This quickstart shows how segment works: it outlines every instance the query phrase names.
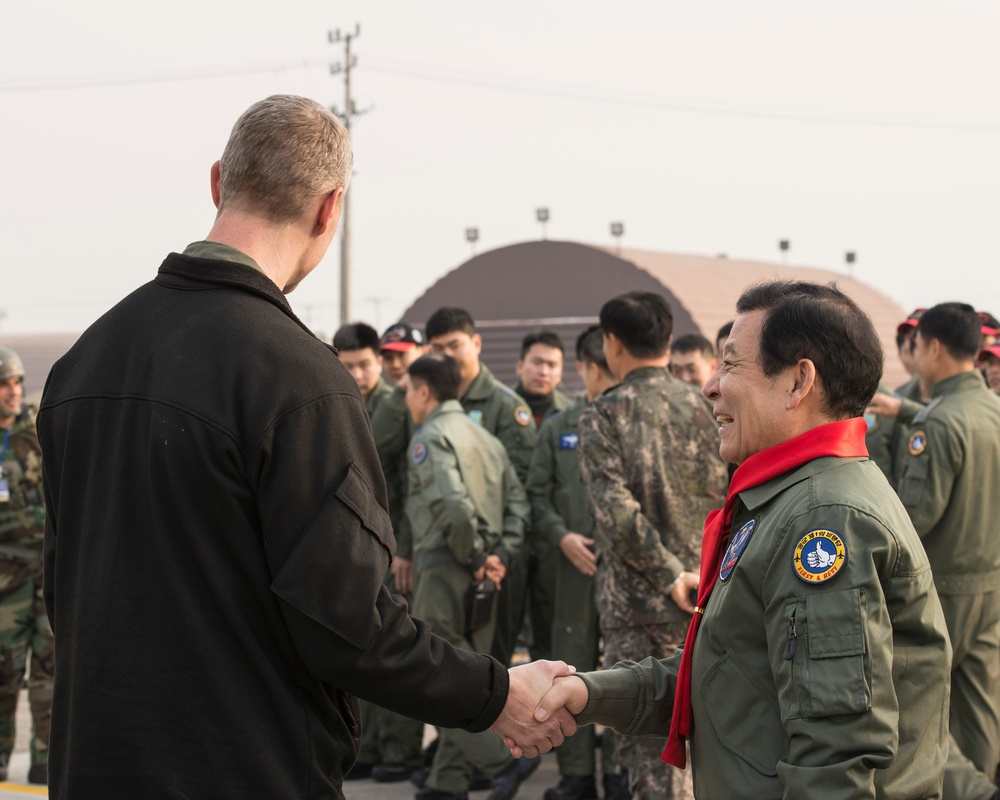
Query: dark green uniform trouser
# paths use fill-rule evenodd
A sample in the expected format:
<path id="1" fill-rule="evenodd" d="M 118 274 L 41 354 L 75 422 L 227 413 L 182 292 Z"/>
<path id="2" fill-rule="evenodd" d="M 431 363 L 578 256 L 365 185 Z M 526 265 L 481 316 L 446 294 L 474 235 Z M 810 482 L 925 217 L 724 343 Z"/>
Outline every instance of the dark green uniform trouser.
<path id="1" fill-rule="evenodd" d="M 556 586 L 552 635 L 552 658 L 560 659 L 582 671 L 592 671 L 598 666 L 600 626 L 594 599 L 594 578 L 583 575 L 557 548 L 552 547 L 556 569 Z M 560 774 L 564 776 L 595 776 L 595 727 L 590 725 L 580 728 L 574 736 L 567 739 L 556 751 Z M 602 775 L 614 775 L 620 772 L 617 756 L 617 734 L 609 728 L 605 730 L 602 743 Z"/>
<path id="2" fill-rule="evenodd" d="M 1000 589 L 980 594 L 940 596 L 953 648 L 950 725 L 951 747 L 945 771 L 943 800 L 985 800 L 992 797 L 997 788 L 993 782 L 1000 756 Z"/>
<path id="3" fill-rule="evenodd" d="M 494 636 L 495 619 L 474 634 L 471 643 L 465 634 L 467 592 L 472 580 L 471 572 L 456 562 L 420 568 L 417 575 L 413 599 L 413 615 L 427 622 L 433 632 L 461 649 L 483 653 L 488 652 Z M 491 731 L 472 733 L 463 730 L 441 728 L 439 732 L 439 744 L 426 785 L 431 788 L 451 792 L 466 792 L 472 769 L 477 769 L 488 777 L 494 777 L 513 760 L 501 737 Z"/>
<path id="4" fill-rule="evenodd" d="M 532 540 L 528 574 L 528 603 L 532 637 L 530 651 L 532 660 L 548 660 L 553 658 L 553 629 L 557 592 L 558 566 L 561 553 L 550 541 L 537 536 Z"/>

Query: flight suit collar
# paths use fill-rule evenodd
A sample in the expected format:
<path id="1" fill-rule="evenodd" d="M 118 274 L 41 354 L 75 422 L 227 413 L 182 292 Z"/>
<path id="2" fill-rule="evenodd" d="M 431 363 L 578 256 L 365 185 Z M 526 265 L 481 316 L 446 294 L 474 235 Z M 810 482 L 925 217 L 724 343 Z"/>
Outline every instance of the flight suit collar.
<path id="1" fill-rule="evenodd" d="M 790 487 L 802 481 L 829 470 L 834 469 L 846 462 L 851 462 L 861 460 L 856 458 L 842 458 L 834 456 L 825 456 L 813 460 L 785 474 L 766 483 L 748 489 L 740 493 L 740 499 L 746 508 L 751 512 L 768 502 Z"/>
<path id="2" fill-rule="evenodd" d="M 454 413 L 465 414 L 464 410 L 458 400 L 446 400 L 438 405 L 428 416 L 424 423 L 423 427 L 432 420 L 441 415 L 449 413 Z"/>
<path id="3" fill-rule="evenodd" d="M 932 398 L 970 390 L 987 388 L 981 373 L 974 369 L 969 371 L 959 373 L 943 380 L 934 385 L 931 392 Z"/>
<path id="4" fill-rule="evenodd" d="M 485 364 L 480 363 L 480 370 L 461 399 L 462 402 L 477 400 L 487 400 L 492 392 L 495 379 L 493 374 Z"/>

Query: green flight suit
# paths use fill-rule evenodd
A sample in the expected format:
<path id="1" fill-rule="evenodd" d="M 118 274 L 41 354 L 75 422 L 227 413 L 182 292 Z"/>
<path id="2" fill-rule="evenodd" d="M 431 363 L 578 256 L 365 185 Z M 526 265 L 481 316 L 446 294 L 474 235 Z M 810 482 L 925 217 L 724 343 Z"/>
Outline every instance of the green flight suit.
<path id="1" fill-rule="evenodd" d="M 927 551 L 943 606 L 953 649 L 951 728 L 954 743 L 983 776 L 978 778 L 965 759 L 949 760 L 945 781 L 945 797 L 990 797 L 985 793 L 996 771 L 1000 749 L 1000 544 L 996 493 L 1000 471 L 1000 399 L 988 389 L 979 371 L 971 370 L 948 378 L 933 386 L 931 403 L 914 418 L 907 441 L 908 452 L 898 492 Z"/>
<path id="2" fill-rule="evenodd" d="M 869 425 L 866 442 L 870 457 L 880 468 L 894 488 L 898 487 L 899 478 L 907 455 L 906 447 L 910 426 L 914 418 L 924 407 L 921 397 L 920 385 L 918 376 L 914 376 L 891 393 L 902 401 L 898 415 L 894 418 L 866 414 L 865 418 Z M 878 392 L 890 393 L 884 386 L 880 384 Z"/>
<path id="3" fill-rule="evenodd" d="M 553 647 L 552 630 L 556 601 L 556 588 L 559 554 L 548 537 L 537 535 L 532 526 L 526 533 L 527 567 L 526 576 L 528 612 L 531 626 L 530 656 L 534 660 L 552 659 Z M 570 406 L 570 399 L 557 390 L 544 398 L 526 393 L 519 382 L 514 388 L 515 392 L 525 399 L 539 429 L 545 421 L 561 413 Z"/>
<path id="4" fill-rule="evenodd" d="M 735 798 L 807 800 L 878 798 L 901 800 L 940 798 L 948 743 L 948 680 L 951 653 L 945 621 L 926 554 L 905 511 L 876 465 L 868 459 L 823 457 L 740 494 L 721 575 L 707 603 L 694 646 L 692 676 L 693 732 L 690 747 L 695 796 L 709 800 Z M 589 703 L 577 722 L 606 722 L 628 735 L 667 735 L 670 724 L 680 652 L 670 658 L 620 664 L 608 671 L 582 675 L 590 690 Z M 843 553 L 824 574 L 805 570 L 819 545 L 817 537 L 824 539 L 823 555 L 839 540 Z"/>
<path id="5" fill-rule="evenodd" d="M 366 405 L 387 489 L 388 509 L 397 543 L 396 558 L 412 559 L 412 540 L 409 534 L 404 511 L 407 473 L 406 462 L 406 446 L 413 433 L 413 427 L 405 402 L 405 392 L 398 388 L 392 389 L 381 379 L 370 396 Z M 357 761 L 362 764 L 401 764 L 418 768 L 422 762 L 423 723 L 361 700 L 362 716 L 362 742 Z M 393 591 L 397 591 L 390 571 L 386 578 L 386 585 Z"/>
<path id="6" fill-rule="evenodd" d="M 526 480 L 537 430 L 531 411 L 522 398 L 496 379 L 487 367 L 481 363 L 480 371 L 459 401 L 470 418 L 499 439 L 504 446 L 523 486 Z M 511 569 L 500 593 L 494 642 L 489 654 L 508 665 L 523 623 L 527 583 L 527 565 L 516 562 L 511 565 Z M 526 562 L 526 554 L 522 554 L 521 562 Z"/>
<path id="7" fill-rule="evenodd" d="M 416 575 L 412 613 L 428 622 L 433 632 L 456 646 L 470 651 L 487 652 L 493 640 L 493 625 L 488 624 L 470 635 L 466 629 L 466 598 L 473 574 L 492 552 L 508 565 L 520 551 L 530 511 L 522 486 L 501 442 L 468 419 L 457 400 L 442 402 L 415 433 L 409 449 L 409 490 L 405 506 L 412 533 Z M 501 738 L 490 732 L 472 734 L 461 730 L 443 729 L 426 786 L 443 791 L 465 792 L 473 768 L 492 778 L 513 761 Z"/>
<path id="8" fill-rule="evenodd" d="M 532 511 L 531 535 L 548 540 L 556 565 L 555 600 L 553 609 L 552 646 L 551 658 L 563 660 L 581 670 L 592 670 L 598 667 L 600 628 L 594 596 L 594 577 L 582 574 L 559 549 L 559 541 L 570 531 L 589 537 L 593 535 L 593 520 L 580 472 L 578 452 L 578 421 L 586 402 L 581 397 L 566 410 L 542 423 L 533 455 L 526 488 Z M 587 776 L 595 774 L 595 730 L 586 726 L 556 750 L 560 774 L 564 776 Z M 602 745 L 602 767 L 604 775 L 618 774 L 616 737 L 611 730 L 606 730 Z"/>

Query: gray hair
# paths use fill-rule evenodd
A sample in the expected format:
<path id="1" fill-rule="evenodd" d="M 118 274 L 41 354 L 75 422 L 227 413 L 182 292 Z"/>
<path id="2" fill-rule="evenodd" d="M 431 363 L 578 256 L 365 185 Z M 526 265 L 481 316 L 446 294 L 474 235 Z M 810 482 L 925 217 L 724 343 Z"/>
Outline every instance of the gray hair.
<path id="1" fill-rule="evenodd" d="M 353 157 L 346 129 L 328 109 L 313 100 L 293 95 L 275 95 L 256 103 L 243 113 L 234 126 L 220 162 L 220 212 L 228 206 L 260 215 L 272 222 L 283 223 L 299 218 L 315 200 L 339 187 L 347 188 L 353 167 Z"/>

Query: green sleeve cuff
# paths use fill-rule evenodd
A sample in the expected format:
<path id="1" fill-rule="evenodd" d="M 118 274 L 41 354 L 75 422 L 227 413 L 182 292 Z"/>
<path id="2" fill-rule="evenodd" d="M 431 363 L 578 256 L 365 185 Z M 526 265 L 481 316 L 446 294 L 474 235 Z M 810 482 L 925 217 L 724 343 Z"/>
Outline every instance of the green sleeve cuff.
<path id="1" fill-rule="evenodd" d="M 588 702 L 583 711 L 576 717 L 577 725 L 602 724 L 621 732 L 627 730 L 636 718 L 638 701 L 641 689 L 639 674 L 623 663 L 607 670 L 577 674 L 588 687 Z"/>

